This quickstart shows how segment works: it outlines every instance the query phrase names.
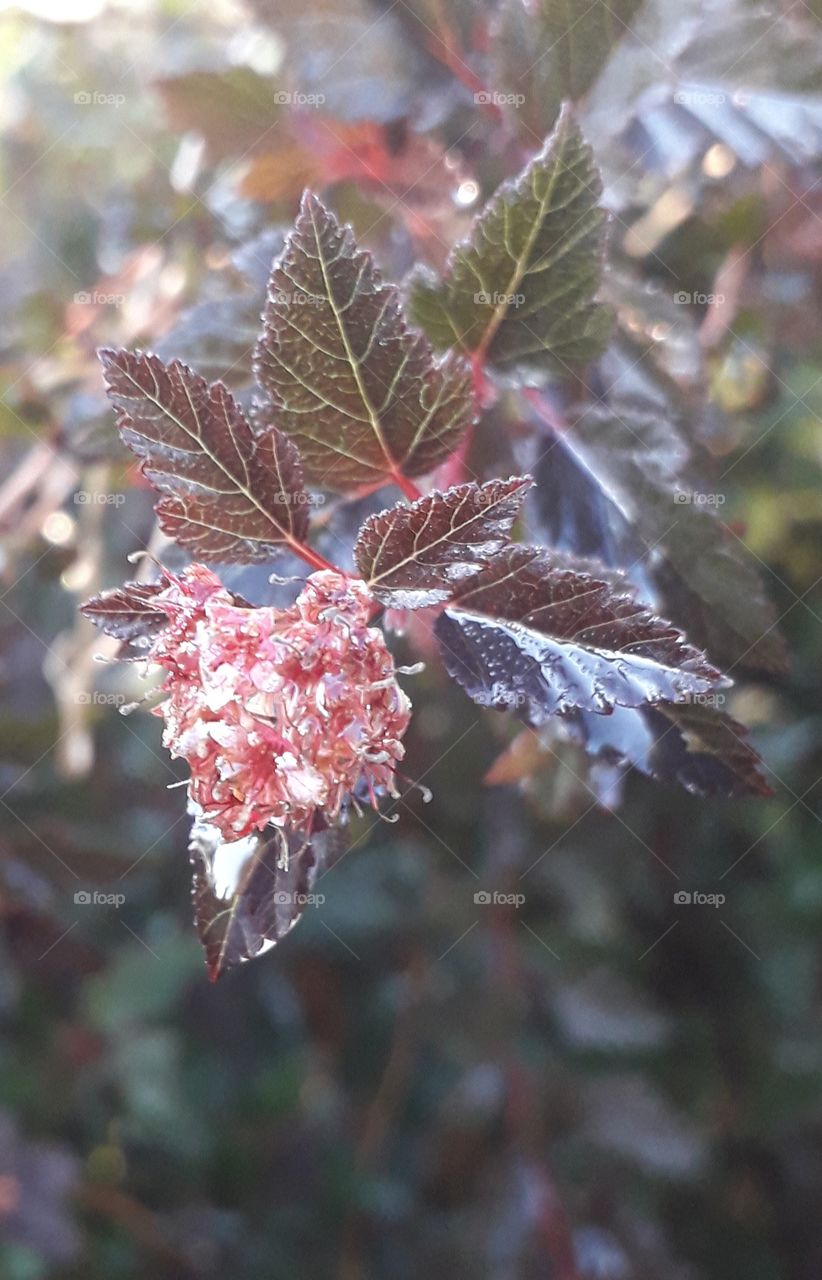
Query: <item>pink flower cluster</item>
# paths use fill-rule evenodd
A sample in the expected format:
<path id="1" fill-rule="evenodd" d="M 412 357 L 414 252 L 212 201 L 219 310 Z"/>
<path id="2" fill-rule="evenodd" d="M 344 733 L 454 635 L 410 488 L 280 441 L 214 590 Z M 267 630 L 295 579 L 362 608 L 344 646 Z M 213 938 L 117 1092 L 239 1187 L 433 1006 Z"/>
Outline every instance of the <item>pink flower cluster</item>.
<path id="1" fill-rule="evenodd" d="M 380 791 L 395 795 L 394 768 L 405 752 L 401 740 L 410 719 L 410 702 L 397 683 L 394 662 L 380 631 L 368 625 L 373 602 L 363 582 L 327 570 L 311 574 L 294 605 L 286 609 L 243 607 L 205 566 L 194 564 L 169 583 L 156 599 L 170 623 L 154 640 L 148 657 L 169 672 L 163 688 L 169 696 L 155 711 L 166 719 L 163 741 L 173 756 L 184 758 L 191 768 L 190 797 L 230 842 L 271 823 L 309 832 L 315 813 L 335 818 L 350 793 L 367 796 L 375 807 Z"/>

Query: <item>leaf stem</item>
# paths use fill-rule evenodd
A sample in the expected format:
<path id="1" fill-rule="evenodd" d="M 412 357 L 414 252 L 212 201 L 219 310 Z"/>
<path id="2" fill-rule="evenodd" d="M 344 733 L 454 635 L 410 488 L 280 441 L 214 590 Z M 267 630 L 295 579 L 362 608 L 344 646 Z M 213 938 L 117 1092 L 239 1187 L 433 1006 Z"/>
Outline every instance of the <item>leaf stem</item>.
<path id="1" fill-rule="evenodd" d="M 324 557 L 314 549 L 305 543 L 296 540 L 288 542 L 292 551 L 316 571 L 329 571 L 346 576 L 346 572 L 338 566 Z"/>
<path id="2" fill-rule="evenodd" d="M 481 415 L 483 411 L 494 403 L 496 396 L 496 388 L 486 372 L 486 350 L 482 345 L 470 354 L 470 362 L 472 370 L 472 383 L 477 415 Z"/>
<path id="3" fill-rule="evenodd" d="M 412 502 L 417 500 L 423 496 L 422 491 L 407 477 L 398 469 L 391 470 L 391 477 L 394 482 L 401 490 L 405 496 Z"/>

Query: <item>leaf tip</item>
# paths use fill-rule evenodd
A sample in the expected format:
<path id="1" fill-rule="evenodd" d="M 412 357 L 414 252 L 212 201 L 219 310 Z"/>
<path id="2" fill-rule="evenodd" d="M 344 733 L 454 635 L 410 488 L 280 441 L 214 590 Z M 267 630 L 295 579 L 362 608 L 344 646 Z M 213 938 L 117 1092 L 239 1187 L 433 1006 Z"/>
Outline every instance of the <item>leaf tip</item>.
<path id="1" fill-rule="evenodd" d="M 105 375 L 109 373 L 113 368 L 118 367 L 121 363 L 124 352 L 122 348 L 104 347 L 97 348 L 97 356 Z"/>
<path id="2" fill-rule="evenodd" d="M 314 209 L 326 209 L 319 197 L 310 187 L 305 187 L 301 196 L 299 209 L 300 213 L 307 212 Z"/>

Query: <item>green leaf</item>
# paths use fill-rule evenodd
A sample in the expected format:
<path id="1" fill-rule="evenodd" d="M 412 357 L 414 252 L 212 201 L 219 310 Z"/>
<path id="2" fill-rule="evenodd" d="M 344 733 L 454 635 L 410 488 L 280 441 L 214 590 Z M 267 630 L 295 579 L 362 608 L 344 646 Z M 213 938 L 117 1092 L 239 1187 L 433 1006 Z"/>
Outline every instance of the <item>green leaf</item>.
<path id="1" fill-rule="evenodd" d="M 502 373 L 567 373 L 570 367 L 588 362 L 601 352 L 611 327 L 609 311 L 593 301 L 601 280 L 605 214 L 598 204 L 602 186 L 590 149 L 585 143 L 568 106 L 544 147 L 517 178 L 503 184 L 476 218 L 470 237 L 453 248 L 441 280 L 425 268 L 413 273 L 409 284 L 411 313 L 439 349 L 453 346 L 484 357 Z"/>
<path id="2" fill-rule="evenodd" d="M 361 527 L 354 555 L 360 572 L 375 596 L 390 607 L 416 609 L 448 601 L 466 579 L 507 543 L 527 490 L 532 482 L 529 477 L 514 477 L 508 480 L 492 480 L 485 484 L 466 483 L 441 492 L 435 491 L 409 505 L 403 503 L 369 518 Z"/>
<path id="3" fill-rule="evenodd" d="M 299 444 L 307 479 L 341 492 L 397 478 L 427 473 L 452 452 L 474 415 L 470 368 L 452 353 L 438 364 L 426 339 L 406 326 L 396 287 L 383 283 L 370 255 L 357 247 L 349 227 L 342 227 L 316 196 L 307 191 L 283 255 L 272 273 L 255 362 L 258 380 L 269 395 L 277 424 Z"/>

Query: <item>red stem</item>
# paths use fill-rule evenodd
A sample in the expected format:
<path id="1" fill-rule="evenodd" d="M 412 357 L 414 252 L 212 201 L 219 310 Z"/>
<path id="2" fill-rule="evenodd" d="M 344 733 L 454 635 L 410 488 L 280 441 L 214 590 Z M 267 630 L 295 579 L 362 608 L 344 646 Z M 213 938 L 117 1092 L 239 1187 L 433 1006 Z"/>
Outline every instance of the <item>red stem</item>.
<path id="1" fill-rule="evenodd" d="M 466 429 L 458 445 L 441 466 L 437 476 L 437 484 L 444 488 L 448 488 L 470 479 L 470 469 L 467 462 L 473 442 L 475 424 L 471 424 Z M 496 393 L 496 389 L 486 372 L 484 355 L 481 349 L 467 353 L 472 371 L 472 389 L 477 420 L 484 410 L 493 404 Z"/>
<path id="2" fill-rule="evenodd" d="M 345 571 L 324 557 L 312 547 L 305 543 L 298 540 L 294 540 L 289 543 L 293 552 L 297 555 L 314 570 L 323 570 L 330 571 L 346 576 Z M 412 502 L 417 500 L 423 496 L 422 491 L 407 477 L 398 469 L 392 469 L 391 478 L 401 490 L 407 499 Z"/>
<path id="3" fill-rule="evenodd" d="M 397 469 L 391 471 L 391 478 L 401 490 L 406 498 L 413 502 L 417 500 L 423 496 L 422 492 L 414 483 L 399 470 Z"/>
<path id="4" fill-rule="evenodd" d="M 315 570 L 328 570 L 346 576 L 344 570 L 328 560 L 307 544 L 296 540 L 289 543 L 294 553 Z"/>

